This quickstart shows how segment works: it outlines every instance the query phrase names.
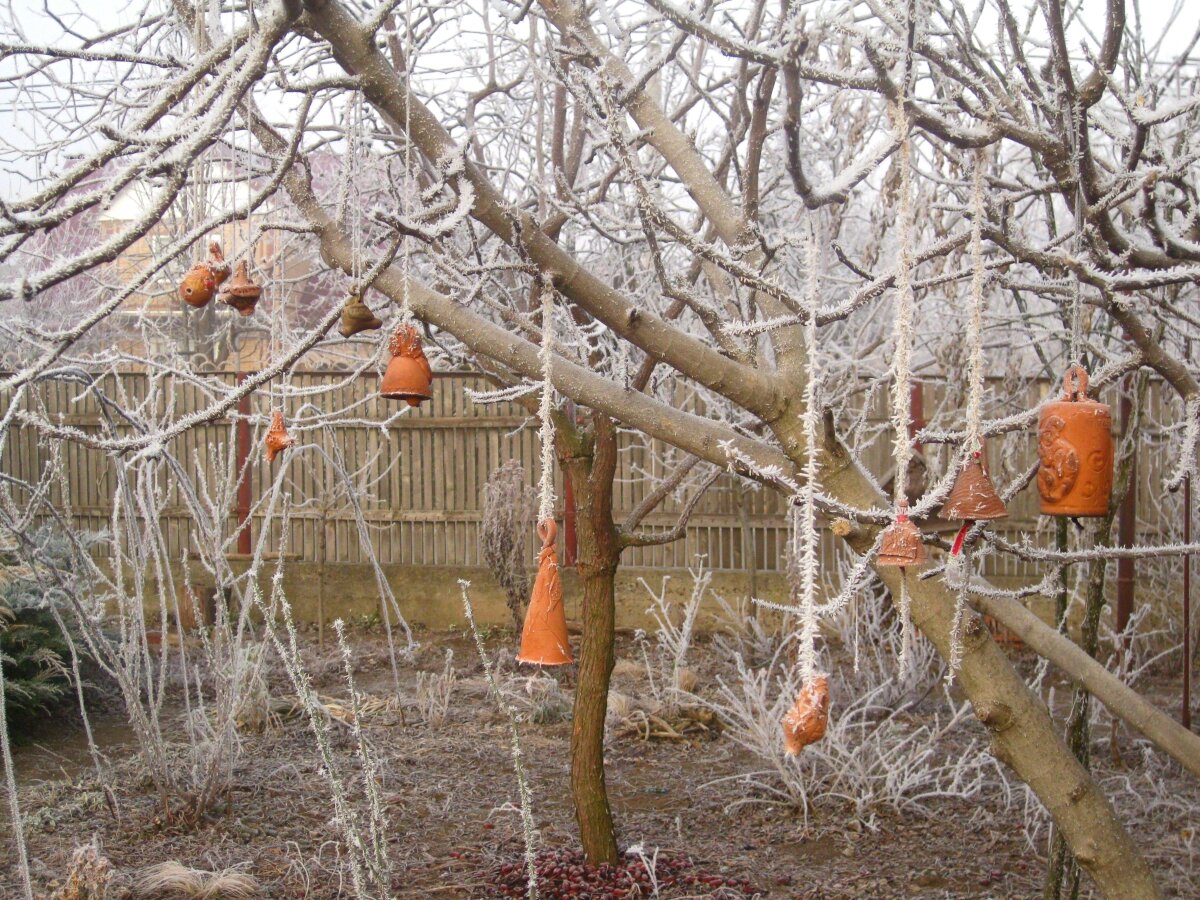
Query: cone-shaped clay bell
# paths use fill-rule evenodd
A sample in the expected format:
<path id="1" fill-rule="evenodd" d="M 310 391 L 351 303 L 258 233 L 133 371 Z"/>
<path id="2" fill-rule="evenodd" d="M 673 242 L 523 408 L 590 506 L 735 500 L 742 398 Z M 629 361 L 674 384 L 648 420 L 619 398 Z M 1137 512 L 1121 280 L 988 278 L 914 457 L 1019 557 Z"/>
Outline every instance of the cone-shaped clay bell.
<path id="1" fill-rule="evenodd" d="M 920 531 L 907 515 L 908 506 L 907 501 L 902 499 L 899 503 L 896 518 L 884 531 L 876 564 L 883 566 L 918 566 L 924 564 L 927 558 Z"/>
<path id="2" fill-rule="evenodd" d="M 382 321 L 372 313 L 370 309 L 363 301 L 356 286 L 350 290 L 342 310 L 339 332 L 345 339 L 363 331 L 378 329 L 382 327 Z"/>
<path id="3" fill-rule="evenodd" d="M 973 521 L 1006 518 L 1008 513 L 981 461 L 981 454 L 977 450 L 959 473 L 947 500 L 940 510 L 940 516 L 945 519 L 955 519 Z"/>
<path id="4" fill-rule="evenodd" d="M 424 353 L 417 330 L 412 325 L 402 325 L 391 339 L 390 348 L 393 357 L 386 370 L 381 384 L 380 393 L 385 398 L 403 400 L 414 407 L 431 398 L 432 370 Z"/>
<path id="5" fill-rule="evenodd" d="M 247 260 L 239 261 L 233 276 L 223 288 L 217 299 L 236 310 L 241 316 L 249 316 L 253 313 L 263 289 L 249 277 Z"/>
<path id="6" fill-rule="evenodd" d="M 517 660 L 522 663 L 550 666 L 573 663 L 569 641 L 555 541 L 557 528 L 553 520 L 546 520 L 538 524 L 538 533 L 543 543 L 539 556 L 538 570 L 525 618 Z"/>
<path id="7" fill-rule="evenodd" d="M 782 722 L 786 752 L 790 755 L 797 755 L 807 746 L 819 740 L 825 735 L 828 723 L 829 709 L 828 676 L 823 674 L 813 676 L 802 688 L 796 697 L 794 705 L 785 715 Z"/>
<path id="8" fill-rule="evenodd" d="M 1065 373 L 1063 398 L 1044 404 L 1040 414 L 1038 451 L 1040 463 L 1037 480 L 1042 515 L 1077 517 L 1098 517 L 1107 515 L 1113 481 L 1114 448 L 1111 432 L 1112 415 L 1109 406 L 1087 397 L 1088 375 L 1081 367 L 1073 366 Z"/>
<path id="9" fill-rule="evenodd" d="M 271 425 L 266 436 L 266 455 L 269 462 L 273 462 L 277 455 L 286 449 L 292 447 L 295 443 L 295 438 L 289 435 L 285 426 L 282 411 L 277 410 L 273 413 Z"/>
<path id="10" fill-rule="evenodd" d="M 209 244 L 209 257 L 206 261 L 198 262 L 186 273 L 179 286 L 179 296 L 188 304 L 197 308 L 202 308 L 212 299 L 217 288 L 229 275 L 229 266 L 225 261 L 219 244 L 214 241 Z"/>

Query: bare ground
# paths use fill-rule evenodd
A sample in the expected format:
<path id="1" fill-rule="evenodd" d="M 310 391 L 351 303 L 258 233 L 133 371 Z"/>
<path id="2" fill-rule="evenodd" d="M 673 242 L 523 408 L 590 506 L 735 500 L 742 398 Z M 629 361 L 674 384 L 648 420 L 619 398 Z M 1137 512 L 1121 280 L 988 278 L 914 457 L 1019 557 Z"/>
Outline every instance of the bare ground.
<path id="1" fill-rule="evenodd" d="M 757 797 L 734 777 L 762 764 L 720 735 L 672 742 L 613 736 L 608 749 L 608 780 L 622 847 L 636 842 L 689 858 L 703 871 L 750 880 L 758 896 L 809 898 L 896 897 L 1040 897 L 1045 829 L 1029 845 L 1020 795 L 996 790 L 978 801 L 934 800 L 924 814 L 877 810 L 873 827 L 864 827 L 846 805 L 826 801 L 807 813 Z M 34 882 L 48 896 L 62 884 L 73 848 L 97 836 L 123 887 L 149 865 L 172 859 L 205 870 L 233 868 L 257 878 L 261 897 L 352 897 L 340 857 L 339 830 L 330 818 L 328 790 L 318 768 L 312 735 L 303 717 L 287 718 L 260 734 L 245 734 L 225 799 L 199 823 L 183 823 L 162 808 L 115 713 L 108 712 L 97 722 L 110 759 L 119 819 L 109 813 L 74 724 L 43 725 L 16 750 Z M 507 725 L 489 696 L 473 646 L 460 635 L 424 634 L 416 657 L 400 665 L 401 695 L 412 701 L 419 671 L 439 671 L 445 646 L 453 648 L 459 677 L 447 720 L 438 728 L 423 723 L 411 702 L 364 716 L 364 727 L 382 763 L 381 785 L 390 821 L 389 845 L 398 897 L 495 897 L 488 880 L 501 864 L 520 862 L 522 843 Z M 1173 897 L 1200 897 L 1200 860 L 1191 859 L 1196 814 L 1148 815 L 1134 803 L 1139 779 L 1155 778 L 1160 788 L 1197 795 L 1195 786 L 1172 765 L 1143 772 L 1144 756 L 1129 736 L 1121 737 L 1122 764 L 1099 759 L 1100 774 L 1122 788 L 1115 802 Z M 577 840 L 568 787 L 569 722 L 520 726 L 543 847 L 574 847 Z M 378 636 L 358 635 L 355 640 L 358 687 L 369 694 L 387 696 L 393 683 L 385 649 Z M 345 696 L 335 654 L 308 646 L 305 660 L 322 695 Z M 20 895 L 12 843 L 0 844 L 0 897 Z M 338 724 L 333 730 L 340 763 L 353 772 L 354 744 L 350 729 Z M 703 685 L 722 664 L 704 644 L 693 657 Z M 1165 681 L 1152 692 L 1165 709 L 1177 706 L 1177 686 Z M 973 722 L 947 736 L 946 752 L 980 734 Z M 636 693 L 637 677 L 627 664 L 615 686 Z M 281 671 L 272 675 L 273 694 L 292 693 Z M 494 648 L 511 645 L 513 636 L 500 634 L 488 642 Z M 631 658 L 634 652 L 623 640 L 618 653 Z M 692 892 L 663 896 L 717 896 Z"/>

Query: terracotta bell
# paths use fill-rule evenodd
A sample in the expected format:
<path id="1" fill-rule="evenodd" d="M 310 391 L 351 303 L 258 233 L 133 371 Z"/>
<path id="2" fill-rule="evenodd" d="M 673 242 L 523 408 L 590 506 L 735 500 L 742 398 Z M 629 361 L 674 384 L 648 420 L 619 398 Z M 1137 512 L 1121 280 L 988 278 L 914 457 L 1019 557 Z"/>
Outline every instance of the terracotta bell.
<path id="1" fill-rule="evenodd" d="M 825 735 L 828 724 L 829 708 L 828 675 L 820 674 L 814 676 L 805 684 L 797 695 L 793 706 L 785 715 L 782 722 L 786 752 L 790 755 L 797 755 L 807 746 L 819 740 Z"/>
<path id="2" fill-rule="evenodd" d="M 552 519 L 539 523 L 537 531 L 543 545 L 539 555 L 538 571 L 525 617 L 517 662 L 546 666 L 568 664 L 573 662 L 569 640 L 555 541 L 558 528 Z"/>
<path id="3" fill-rule="evenodd" d="M 896 518 L 884 531 L 876 561 L 880 566 L 897 566 L 901 567 L 922 565 L 926 562 L 927 556 L 918 527 L 907 517 L 908 503 L 903 499 L 899 502 Z"/>
<path id="4" fill-rule="evenodd" d="M 225 261 L 219 244 L 215 241 L 209 243 L 209 259 L 198 262 L 186 273 L 179 286 L 178 291 L 181 298 L 192 307 L 203 308 L 212 298 L 217 288 L 229 275 L 229 266 Z"/>
<path id="5" fill-rule="evenodd" d="M 383 398 L 404 400 L 411 406 L 417 407 L 421 402 L 431 399 L 432 370 L 424 352 L 416 329 L 410 325 L 402 325 L 391 339 L 390 348 L 393 358 L 389 363 L 382 380 L 380 391 Z"/>
<path id="6" fill-rule="evenodd" d="M 1082 367 L 1074 366 L 1065 372 L 1063 398 L 1045 404 L 1040 413 L 1038 450 L 1040 463 L 1037 479 L 1041 513 L 1046 515 L 1078 517 L 1098 517 L 1107 515 L 1113 483 L 1114 448 L 1111 432 L 1111 411 L 1109 405 L 1087 398 L 1088 376 Z"/>
<path id="7" fill-rule="evenodd" d="M 939 514 L 943 519 L 959 519 L 964 521 L 952 545 L 951 555 L 958 556 L 967 533 L 975 521 L 1005 518 L 1008 514 L 1007 508 L 997 493 L 984 465 L 980 451 L 975 451 L 958 475 L 947 500 L 942 507 Z"/>
<path id="8" fill-rule="evenodd" d="M 224 286 L 218 297 L 219 301 L 233 308 L 242 316 L 250 316 L 254 311 L 263 289 L 250 278 L 248 271 L 248 262 L 244 259 L 239 261 L 233 276 L 228 284 Z"/>
<path id="9" fill-rule="evenodd" d="M 294 446 L 296 439 L 287 432 L 284 422 L 282 411 L 277 410 L 273 413 L 271 425 L 266 435 L 266 454 L 268 462 L 273 462 L 277 455 L 284 450 Z"/>
<path id="10" fill-rule="evenodd" d="M 341 313 L 341 321 L 338 331 L 344 338 L 348 338 L 363 331 L 379 329 L 383 323 L 362 300 L 358 290 L 356 286 L 349 291 Z"/>

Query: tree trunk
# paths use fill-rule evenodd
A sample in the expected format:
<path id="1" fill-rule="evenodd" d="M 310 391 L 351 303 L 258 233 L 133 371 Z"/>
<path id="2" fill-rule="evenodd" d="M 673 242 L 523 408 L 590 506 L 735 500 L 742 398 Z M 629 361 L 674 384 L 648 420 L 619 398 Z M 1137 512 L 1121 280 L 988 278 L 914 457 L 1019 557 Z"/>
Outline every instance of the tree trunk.
<path id="1" fill-rule="evenodd" d="M 592 413 L 592 430 L 587 433 L 568 425 L 556 429 L 559 456 L 572 489 L 576 515 L 577 567 L 583 586 L 582 620 L 583 624 L 571 741 L 571 786 L 582 846 L 589 864 L 616 863 L 618 854 L 612 816 L 606 789 L 604 766 L 604 732 L 610 679 L 614 663 L 615 579 L 621 548 L 612 514 L 612 490 L 616 459 L 616 431 L 611 419 Z"/>

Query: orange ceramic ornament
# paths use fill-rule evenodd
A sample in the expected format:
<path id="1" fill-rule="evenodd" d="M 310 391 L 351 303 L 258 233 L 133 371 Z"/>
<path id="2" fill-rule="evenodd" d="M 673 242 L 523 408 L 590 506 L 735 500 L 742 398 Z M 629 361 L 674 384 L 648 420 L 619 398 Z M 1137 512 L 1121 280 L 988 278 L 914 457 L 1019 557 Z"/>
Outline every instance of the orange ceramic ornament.
<path id="1" fill-rule="evenodd" d="M 234 309 L 242 316 L 249 316 L 253 313 L 263 289 L 249 277 L 247 260 L 239 261 L 233 277 L 223 288 L 217 299 Z"/>
<path id="2" fill-rule="evenodd" d="M 573 663 L 569 640 L 555 543 L 557 528 L 553 520 L 546 520 L 538 524 L 538 533 L 543 543 L 539 556 L 538 571 L 525 617 L 519 654 L 516 658 L 519 662 L 547 666 Z"/>
<path id="3" fill-rule="evenodd" d="M 424 353 L 417 330 L 412 325 L 402 325 L 391 339 L 390 348 L 393 357 L 386 370 L 380 388 L 381 395 L 386 398 L 404 400 L 411 406 L 417 407 L 421 402 L 431 399 L 432 370 Z"/>
<path id="4" fill-rule="evenodd" d="M 782 723 L 786 752 L 790 755 L 797 755 L 807 746 L 821 739 L 826 734 L 829 712 L 828 675 L 819 674 L 811 677 L 797 695 L 794 705 L 784 717 Z"/>
<path id="5" fill-rule="evenodd" d="M 908 507 L 907 501 L 902 499 L 899 503 L 896 518 L 884 531 L 876 564 L 883 566 L 916 566 L 924 564 L 927 558 L 920 531 L 907 515 Z"/>
<path id="6" fill-rule="evenodd" d="M 225 261 L 219 244 L 214 241 L 209 244 L 209 258 L 205 261 L 196 263 L 185 275 L 179 286 L 179 296 L 188 304 L 197 308 L 202 308 L 211 300 L 217 288 L 229 275 L 229 266 Z"/>
<path id="7" fill-rule="evenodd" d="M 282 411 L 273 412 L 272 421 L 266 437 L 266 455 L 269 462 L 273 462 L 277 455 L 295 444 L 295 438 L 289 435 L 285 426 Z"/>
<path id="8" fill-rule="evenodd" d="M 1112 416 L 1109 406 L 1087 397 L 1088 375 L 1081 367 L 1073 366 L 1065 373 L 1063 398 L 1045 404 L 1040 413 L 1038 450 L 1040 463 L 1037 480 L 1042 514 L 1075 517 L 1101 517 L 1107 514 L 1112 490 L 1114 451 L 1111 429 Z"/>
<path id="9" fill-rule="evenodd" d="M 954 541 L 951 553 L 956 556 L 961 550 L 966 534 L 975 521 L 1005 518 L 1008 514 L 1007 508 L 997 493 L 982 461 L 982 454 L 976 450 L 958 475 L 947 500 L 940 510 L 940 516 L 945 519 L 958 519 L 964 522 Z"/>

